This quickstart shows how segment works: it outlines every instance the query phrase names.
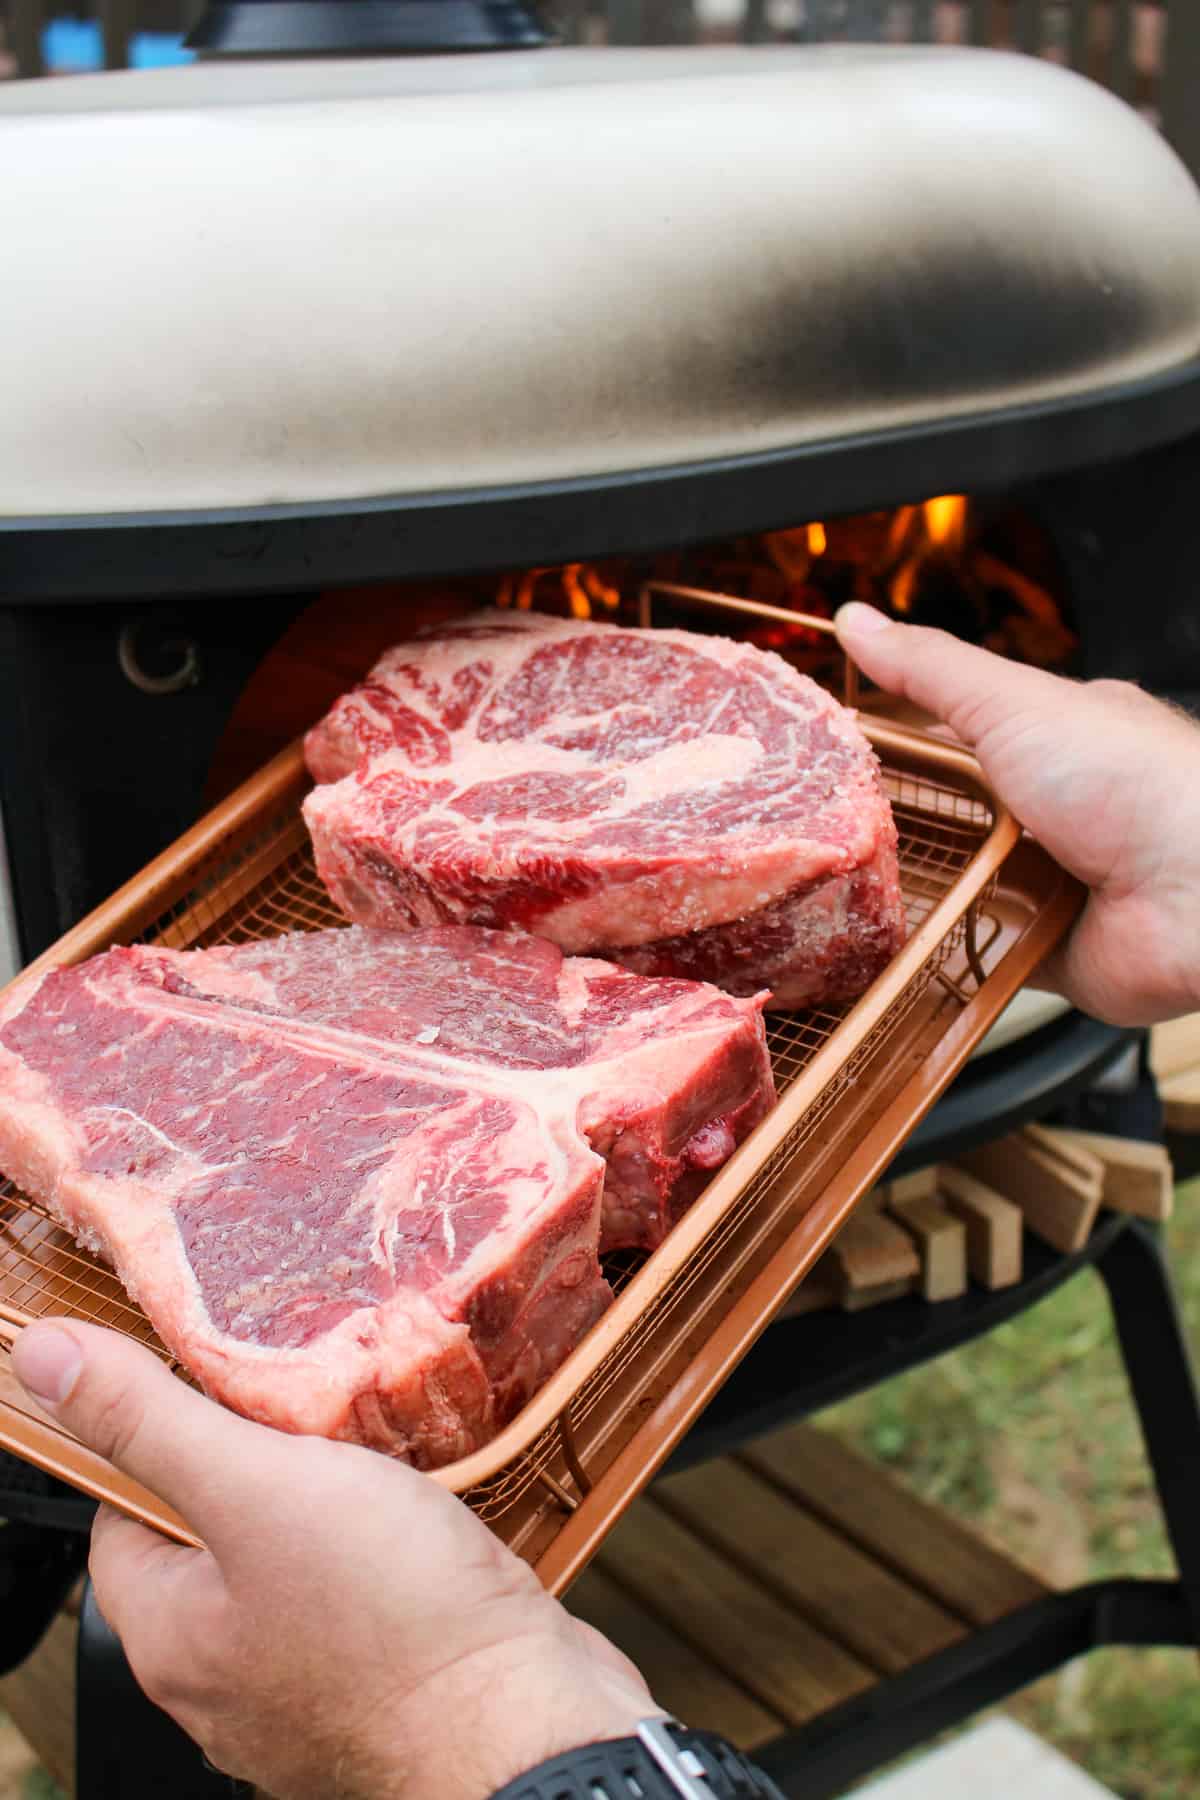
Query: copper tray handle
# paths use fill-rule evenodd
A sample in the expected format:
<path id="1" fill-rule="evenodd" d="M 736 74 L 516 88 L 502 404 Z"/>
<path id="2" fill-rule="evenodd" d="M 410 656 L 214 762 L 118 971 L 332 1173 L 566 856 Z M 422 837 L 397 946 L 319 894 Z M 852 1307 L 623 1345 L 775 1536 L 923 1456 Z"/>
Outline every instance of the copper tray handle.
<path id="1" fill-rule="evenodd" d="M 714 591 L 658 580 L 643 583 L 638 600 L 638 623 L 643 628 L 652 628 L 652 600 L 655 595 L 686 600 L 692 605 L 715 612 L 724 612 L 814 630 L 832 639 L 843 659 L 843 702 L 848 708 L 857 709 L 860 692 L 860 672 L 857 665 L 839 642 L 833 620 L 796 610 L 781 608 L 764 602 L 748 601 Z"/>

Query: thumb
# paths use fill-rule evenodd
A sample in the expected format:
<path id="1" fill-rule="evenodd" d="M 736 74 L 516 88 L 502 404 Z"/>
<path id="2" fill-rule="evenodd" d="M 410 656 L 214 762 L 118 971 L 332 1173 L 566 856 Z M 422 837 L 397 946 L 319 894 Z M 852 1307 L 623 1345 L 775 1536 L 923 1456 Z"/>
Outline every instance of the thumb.
<path id="1" fill-rule="evenodd" d="M 220 1559 L 222 1544 L 238 1541 L 258 1494 L 269 1494 L 295 1477 L 281 1470 L 290 1440 L 231 1414 L 182 1382 L 149 1350 L 122 1335 L 75 1321 L 54 1319 L 25 1326 L 12 1349 L 12 1364 L 18 1380 L 38 1405 L 89 1448 L 173 1507 Z M 229 1470 L 237 1469 L 236 1505 L 232 1503 Z"/>
<path id="2" fill-rule="evenodd" d="M 834 621 L 840 644 L 861 670 L 884 690 L 907 699 L 943 720 L 965 744 L 983 750 L 989 730 L 1027 707 L 1060 706 L 1071 685 L 1046 672 L 1033 669 L 964 642 L 938 630 L 893 621 L 871 606 L 852 602 L 839 610 Z"/>

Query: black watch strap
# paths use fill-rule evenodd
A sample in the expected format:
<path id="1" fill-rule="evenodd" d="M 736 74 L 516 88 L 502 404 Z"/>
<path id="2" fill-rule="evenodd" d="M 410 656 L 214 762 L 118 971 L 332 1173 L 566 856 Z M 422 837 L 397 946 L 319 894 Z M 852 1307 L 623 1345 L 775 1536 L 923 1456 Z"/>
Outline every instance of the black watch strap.
<path id="1" fill-rule="evenodd" d="M 586 1745 L 546 1761 L 498 1791 L 491 1800 L 785 1800 L 779 1789 L 739 1751 L 715 1733 L 690 1730 L 671 1718 L 643 1720 L 636 1736 Z"/>

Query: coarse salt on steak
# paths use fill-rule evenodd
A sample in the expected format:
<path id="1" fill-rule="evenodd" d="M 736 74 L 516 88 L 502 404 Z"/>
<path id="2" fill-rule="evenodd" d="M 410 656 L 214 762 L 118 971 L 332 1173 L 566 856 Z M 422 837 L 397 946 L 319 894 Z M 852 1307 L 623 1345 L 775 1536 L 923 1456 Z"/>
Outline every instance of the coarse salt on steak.
<path id="1" fill-rule="evenodd" d="M 351 928 L 189 953 L 135 946 L 15 984 L 0 1010 L 0 1166 L 84 1244 L 110 1260 L 167 1345 L 212 1394 L 243 1413 L 290 1431 L 317 1433 L 375 1446 L 430 1468 L 470 1452 L 507 1421 L 575 1346 L 612 1299 L 598 1262 L 599 1247 L 654 1246 L 774 1098 L 759 1001 L 739 1001 L 696 982 L 648 980 L 596 960 L 565 959 L 553 944 L 525 935 L 453 927 L 398 935 Z"/>
<path id="2" fill-rule="evenodd" d="M 600 951 L 641 972 L 706 979 L 740 995 L 769 988 L 777 1008 L 831 1004 L 860 995 L 905 939 L 894 823 L 875 756 L 849 711 L 777 657 L 746 644 L 679 631 L 644 631 L 496 609 L 418 636 L 386 653 L 363 684 L 340 699 L 305 741 L 309 768 L 319 784 L 304 806 L 320 875 L 342 911 L 362 923 L 404 929 L 451 921 L 526 928 L 573 952 Z"/>

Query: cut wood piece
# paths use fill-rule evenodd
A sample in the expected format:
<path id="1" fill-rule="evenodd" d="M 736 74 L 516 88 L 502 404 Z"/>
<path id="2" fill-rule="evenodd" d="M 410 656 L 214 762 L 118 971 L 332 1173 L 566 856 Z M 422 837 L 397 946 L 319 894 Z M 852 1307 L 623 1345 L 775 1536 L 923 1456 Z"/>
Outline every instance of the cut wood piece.
<path id="1" fill-rule="evenodd" d="M 667 1478 L 654 1488 L 654 1498 L 674 1517 L 753 1578 L 776 1592 L 821 1631 L 828 1633 L 881 1674 L 891 1675 L 963 1638 L 965 1628 L 950 1612 L 914 1589 L 754 1471 L 728 1458 Z"/>
<path id="2" fill-rule="evenodd" d="M 1167 1129 L 1183 1134 L 1200 1134 L 1200 1067 L 1179 1073 L 1159 1082 L 1159 1094 L 1163 1105 L 1164 1119 Z"/>
<path id="3" fill-rule="evenodd" d="M 0 1712 L 6 1712 L 45 1768 L 68 1796 L 75 1794 L 75 1717 L 77 1622 L 60 1613 L 34 1652 L 15 1670 L 0 1681 Z"/>
<path id="4" fill-rule="evenodd" d="M 1079 1135 L 1036 1124 L 1025 1126 L 1021 1134 L 1026 1140 L 1086 1178 L 1099 1181 L 1103 1190 L 1105 1167 L 1103 1160 L 1079 1140 Z"/>
<path id="5" fill-rule="evenodd" d="M 841 1302 L 842 1311 L 853 1313 L 908 1296 L 914 1292 L 918 1284 L 916 1276 L 893 1282 L 887 1282 L 871 1287 L 847 1291 Z"/>
<path id="6" fill-rule="evenodd" d="M 1150 1063 L 1155 1076 L 1159 1083 L 1185 1071 L 1200 1071 L 1200 1013 L 1196 1013 L 1155 1026 L 1150 1033 Z"/>
<path id="7" fill-rule="evenodd" d="M 760 1441 L 738 1457 L 874 1558 L 920 1588 L 949 1611 L 973 1625 L 983 1626 L 1044 1595 L 1049 1590 L 1038 1578 L 943 1511 L 911 1493 L 875 1463 L 868 1463 L 825 1431 L 798 1425 Z"/>
<path id="8" fill-rule="evenodd" d="M 1097 1157 L 1103 1166 L 1102 1204 L 1107 1208 L 1162 1223 L 1172 1215 L 1174 1196 L 1174 1175 L 1169 1151 L 1162 1144 L 1085 1131 L 1062 1129 L 1051 1134 L 1059 1140 L 1065 1140 Z"/>
<path id="9" fill-rule="evenodd" d="M 875 1678 L 869 1667 L 801 1617 L 779 1597 L 746 1577 L 664 1511 L 651 1497 L 640 1502 L 615 1529 L 598 1558 L 599 1567 L 633 1599 L 676 1631 L 734 1681 L 744 1686 L 764 1706 L 795 1726 L 871 1686 Z"/>
<path id="10" fill-rule="evenodd" d="M 593 1565 L 573 1585 L 564 1601 L 570 1613 L 589 1623 L 631 1658 L 646 1680 L 658 1704 L 679 1717 L 697 1721 L 750 1751 L 786 1728 L 782 1716 L 766 1708 L 618 1586 L 600 1569 Z"/>
<path id="11" fill-rule="evenodd" d="M 886 1285 L 915 1282 L 920 1274 L 920 1258 L 908 1234 L 892 1220 L 878 1213 L 856 1213 L 845 1223 L 830 1247 L 828 1255 L 842 1285 L 843 1304 L 850 1297 Z"/>
<path id="12" fill-rule="evenodd" d="M 945 1301 L 962 1296 L 967 1289 L 967 1250 L 965 1225 L 935 1198 L 918 1197 L 905 1200 L 891 1200 L 889 1211 L 914 1240 L 921 1259 L 920 1291 L 925 1299 L 932 1302 Z"/>
<path id="13" fill-rule="evenodd" d="M 958 1164 L 1018 1205 L 1030 1230 L 1065 1255 L 1077 1252 L 1085 1245 L 1099 1213 L 1103 1175 L 1084 1175 L 1018 1133 L 962 1154 Z"/>
<path id="14" fill-rule="evenodd" d="M 968 1266 L 972 1279 L 992 1291 L 1019 1283 L 1023 1270 L 1023 1215 L 1015 1204 L 963 1170 L 947 1165 L 940 1170 L 940 1190 L 947 1207 L 965 1226 Z"/>
<path id="15" fill-rule="evenodd" d="M 885 1184 L 882 1190 L 887 1206 L 893 1206 L 913 1200 L 932 1199 L 938 1190 L 938 1165 L 930 1165 L 926 1168 L 910 1173 Z"/>

